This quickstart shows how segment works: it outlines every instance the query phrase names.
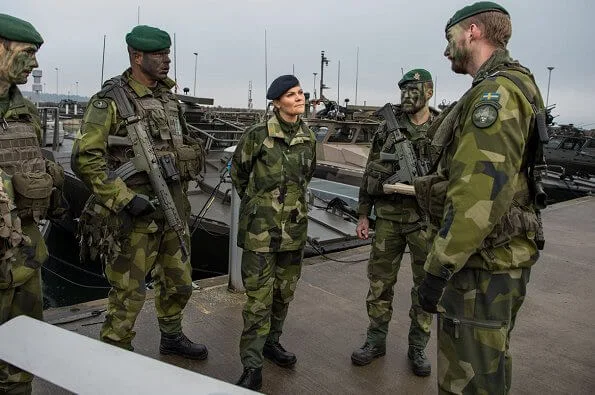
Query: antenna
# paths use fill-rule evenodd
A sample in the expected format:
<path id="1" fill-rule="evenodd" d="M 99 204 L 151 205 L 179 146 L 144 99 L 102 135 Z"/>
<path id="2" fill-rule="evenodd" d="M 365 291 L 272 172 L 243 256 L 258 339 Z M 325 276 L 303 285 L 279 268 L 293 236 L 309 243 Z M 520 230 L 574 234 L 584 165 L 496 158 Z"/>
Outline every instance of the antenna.
<path id="1" fill-rule="evenodd" d="M 339 59 L 338 64 L 338 72 L 337 91 L 337 105 L 339 106 L 341 102 L 340 99 L 340 81 L 341 63 Z"/>
<path id="2" fill-rule="evenodd" d="M 434 88 L 433 92 L 434 96 L 434 106 L 436 109 L 437 92 L 437 76 L 435 76 Z"/>
<path id="3" fill-rule="evenodd" d="M 267 51 L 267 32 L 265 28 L 264 34 L 265 54 L 265 86 L 264 90 L 265 92 L 265 110 L 267 103 L 266 94 L 268 87 L 268 70 Z"/>
<path id="4" fill-rule="evenodd" d="M 173 34 L 174 42 L 174 49 L 173 53 L 174 63 L 174 78 L 175 84 L 174 89 L 174 93 L 177 93 L 178 86 L 177 81 L 177 70 L 176 51 L 176 33 Z"/>
<path id="5" fill-rule="evenodd" d="M 329 60 L 325 55 L 325 51 L 321 51 L 321 71 L 319 95 L 320 99 L 323 100 L 325 99 L 323 92 L 324 89 L 330 89 L 324 83 L 324 65 L 328 66 Z"/>
<path id="6" fill-rule="evenodd" d="M 138 6 L 137 9 L 137 25 L 140 25 L 140 6 Z"/>
<path id="7" fill-rule="evenodd" d="M 359 65 L 359 47 L 357 47 L 356 56 L 356 70 L 355 89 L 355 105 L 357 105 L 358 91 L 358 83 Z"/>
<path id="8" fill-rule="evenodd" d="M 248 110 L 252 110 L 253 108 L 252 91 L 252 80 L 249 81 L 248 94 Z"/>
<path id="9" fill-rule="evenodd" d="M 104 35 L 103 38 L 103 46 L 102 59 L 101 74 L 100 87 L 102 86 L 104 79 L 104 72 L 105 54 L 105 49 L 106 39 L 106 35 Z"/>

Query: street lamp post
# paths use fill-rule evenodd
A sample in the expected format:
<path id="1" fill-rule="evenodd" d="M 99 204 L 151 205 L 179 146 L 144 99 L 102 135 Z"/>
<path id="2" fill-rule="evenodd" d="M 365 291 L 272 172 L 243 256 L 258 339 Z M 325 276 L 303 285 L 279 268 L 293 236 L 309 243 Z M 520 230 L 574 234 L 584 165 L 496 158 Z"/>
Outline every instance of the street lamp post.
<path id="1" fill-rule="evenodd" d="M 195 58 L 194 76 L 194 87 L 193 94 L 196 98 L 196 93 L 197 75 L 197 68 L 198 52 L 194 52 Z"/>
<path id="2" fill-rule="evenodd" d="M 546 108 L 548 107 L 549 103 L 550 84 L 551 80 L 551 73 L 554 68 L 553 66 L 548 66 L 547 69 L 549 70 L 548 83 L 546 99 Z"/>
<path id="3" fill-rule="evenodd" d="M 56 75 L 56 94 L 59 95 L 59 68 L 57 67 L 55 67 Z"/>
<path id="4" fill-rule="evenodd" d="M 316 77 L 318 73 L 317 72 L 313 72 L 314 79 L 313 92 L 313 97 L 315 101 L 317 99 L 316 94 Z"/>

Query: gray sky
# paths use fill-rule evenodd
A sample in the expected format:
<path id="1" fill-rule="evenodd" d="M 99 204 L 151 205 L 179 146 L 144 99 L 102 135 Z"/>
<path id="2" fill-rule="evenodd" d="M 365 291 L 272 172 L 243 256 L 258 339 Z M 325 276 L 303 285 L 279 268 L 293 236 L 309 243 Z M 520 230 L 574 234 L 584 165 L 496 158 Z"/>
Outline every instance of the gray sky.
<path id="1" fill-rule="evenodd" d="M 56 93 L 56 66 L 60 93 L 75 93 L 77 80 L 79 95 L 91 95 L 100 88 L 103 36 L 107 35 L 106 42 L 104 79 L 122 73 L 128 62 L 124 37 L 136 24 L 140 5 L 140 23 L 156 26 L 176 35 L 177 79 L 179 87 L 193 89 L 195 57 L 192 52 L 198 52 L 198 96 L 215 98 L 215 105 L 247 107 L 249 80 L 253 83 L 254 106 L 261 109 L 265 103 L 264 32 L 266 28 L 268 47 L 268 82 L 282 74 L 291 74 L 293 67 L 305 90 L 312 92 L 314 72 L 320 72 L 320 51 L 324 49 L 331 62 L 325 70 L 325 83 L 333 89 L 325 92 L 327 97 L 337 100 L 338 60 L 341 64 L 340 99 L 350 98 L 350 104 L 355 104 L 356 51 L 359 46 L 358 104 L 380 105 L 388 101 L 399 102 L 396 84 L 404 70 L 420 67 L 428 69 L 437 79 L 437 102 L 457 100 L 471 83 L 471 77 L 456 75 L 450 71 L 450 63 L 442 55 L 445 47 L 444 24 L 456 10 L 472 2 L 463 0 L 421 1 L 388 0 L 338 1 L 206 0 L 133 1 L 123 0 L 78 1 L 68 0 L 2 0 L 2 12 L 30 21 L 46 39 L 38 55 L 46 93 Z M 595 46 L 591 41 L 595 34 L 595 2 L 587 0 L 499 0 L 512 16 L 513 33 L 509 48 L 513 57 L 532 70 L 546 100 L 549 66 L 553 66 L 549 102 L 556 105 L 557 122 L 595 127 L 595 66 Z M 30 90 L 32 77 L 25 89 Z M 170 75 L 173 79 L 173 63 Z"/>

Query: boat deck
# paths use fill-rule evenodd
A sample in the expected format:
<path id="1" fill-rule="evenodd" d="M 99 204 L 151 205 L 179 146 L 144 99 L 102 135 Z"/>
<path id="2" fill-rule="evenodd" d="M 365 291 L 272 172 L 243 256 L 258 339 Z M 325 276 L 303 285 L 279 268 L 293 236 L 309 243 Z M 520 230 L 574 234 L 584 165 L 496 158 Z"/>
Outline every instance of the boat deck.
<path id="1" fill-rule="evenodd" d="M 349 360 L 352 350 L 363 343 L 367 324 L 365 297 L 367 291 L 366 262 L 371 247 L 367 246 L 330 255 L 339 262 L 320 257 L 308 258 L 286 322 L 282 343 L 299 357 L 295 369 L 285 370 L 265 361 L 262 392 L 273 394 L 393 394 L 433 394 L 437 392 L 435 369 L 429 378 L 418 378 L 410 373 L 406 360 L 409 298 L 411 283 L 411 270 L 408 262 L 403 262 L 395 292 L 394 314 L 389 333 L 387 355 L 364 367 L 354 367 Z M 592 291 L 595 278 L 595 197 L 587 197 L 554 205 L 544 211 L 543 216 L 547 241 L 543 256 L 533 269 L 527 297 L 513 333 L 511 351 L 514 357 L 513 394 L 563 393 L 595 394 L 595 297 Z M 184 322 L 185 331 L 191 339 L 207 343 L 210 355 L 206 361 L 192 361 L 158 354 L 159 336 L 153 303 L 147 301 L 136 323 L 135 352 L 228 382 L 235 382 L 243 371 L 238 354 L 238 342 L 242 327 L 241 309 L 245 299 L 244 294 L 232 293 L 227 290 L 227 276 L 200 281 L 201 289 L 195 291 L 185 311 Z M 97 339 L 103 317 L 91 313 L 106 306 L 104 299 L 72 307 L 47 310 L 45 317 L 48 322 L 74 318 L 90 317 L 59 326 Z M 35 379 L 34 394 L 68 393 L 42 380 Z M 435 368 L 436 342 L 433 335 L 427 350 Z M 192 392 L 200 393 L 200 388 L 191 388 Z"/>

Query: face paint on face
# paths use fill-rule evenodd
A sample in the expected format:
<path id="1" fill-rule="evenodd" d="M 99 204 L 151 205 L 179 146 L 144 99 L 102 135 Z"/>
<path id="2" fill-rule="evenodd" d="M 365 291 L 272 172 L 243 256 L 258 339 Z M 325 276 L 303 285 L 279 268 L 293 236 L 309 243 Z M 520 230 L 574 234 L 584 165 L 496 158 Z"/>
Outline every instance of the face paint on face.
<path id="1" fill-rule="evenodd" d="M 143 72 L 151 79 L 155 81 L 159 81 L 165 79 L 169 71 L 169 65 L 171 61 L 169 57 L 170 51 L 169 49 L 157 52 L 145 53 L 142 54 L 142 59 L 140 67 Z"/>
<path id="2" fill-rule="evenodd" d="M 423 83 L 420 82 L 406 83 L 401 89 L 401 107 L 402 111 L 408 114 L 414 114 L 421 110 L 425 106 L 426 100 L 424 93 L 424 88 Z"/>
<path id="3" fill-rule="evenodd" d="M 447 39 L 448 43 L 446 48 L 444 54 L 451 62 L 451 68 L 455 73 L 462 74 L 467 74 L 466 66 L 469 64 L 471 57 L 471 53 L 465 41 L 465 31 L 458 25 L 454 25 L 447 33 Z"/>
<path id="4" fill-rule="evenodd" d="M 8 49 L 1 45 L 0 46 L 0 80 L 12 84 L 25 84 L 29 75 L 33 69 L 37 68 L 38 64 L 36 58 L 37 47 L 33 44 L 17 42 L 10 42 Z"/>

